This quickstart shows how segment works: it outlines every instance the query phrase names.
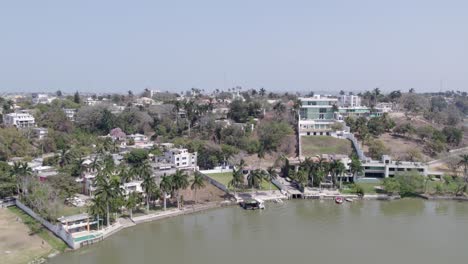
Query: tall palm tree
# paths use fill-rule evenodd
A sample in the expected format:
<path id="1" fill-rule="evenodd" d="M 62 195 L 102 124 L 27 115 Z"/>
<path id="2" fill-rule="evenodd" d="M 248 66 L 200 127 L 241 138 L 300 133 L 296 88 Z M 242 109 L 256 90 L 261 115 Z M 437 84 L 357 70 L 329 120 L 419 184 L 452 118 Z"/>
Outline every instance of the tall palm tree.
<path id="1" fill-rule="evenodd" d="M 129 210 L 130 214 L 130 218 L 133 218 L 133 211 L 141 201 L 141 197 L 139 193 L 135 192 L 131 192 L 128 196 L 126 201 L 125 204 L 126 208 Z"/>
<path id="2" fill-rule="evenodd" d="M 142 181 L 141 185 L 145 193 L 146 197 L 146 211 L 149 212 L 149 208 L 150 200 L 151 195 L 155 190 L 158 187 L 152 174 L 151 166 L 146 165 L 150 163 L 147 161 L 145 162 L 144 162 L 143 166 L 140 171 L 140 178 Z"/>
<path id="3" fill-rule="evenodd" d="M 286 110 L 286 109 L 285 105 L 281 102 L 280 101 L 278 102 L 273 106 L 273 111 L 274 109 L 275 113 L 278 117 L 282 116 L 282 115 Z"/>
<path id="4" fill-rule="evenodd" d="M 194 190 L 195 199 L 194 197 L 195 205 L 197 202 L 197 190 L 202 188 L 205 187 L 205 181 L 203 176 L 200 172 L 196 172 L 192 181 L 191 188 L 191 190 Z"/>
<path id="5" fill-rule="evenodd" d="M 334 166 L 333 164 L 335 178 L 339 176 L 339 189 L 343 188 L 342 187 L 342 181 L 343 173 L 345 172 L 346 168 L 342 161 L 340 160 L 336 160 L 338 161 L 334 161 Z"/>
<path id="6" fill-rule="evenodd" d="M 244 177 L 242 172 L 242 168 L 237 168 L 239 169 L 233 168 L 232 179 L 229 181 L 228 186 L 229 188 L 233 188 L 234 190 L 234 195 L 236 194 L 236 190 L 244 184 Z"/>
<path id="7" fill-rule="evenodd" d="M 105 203 L 106 209 L 106 216 L 107 226 L 111 225 L 110 224 L 110 218 L 111 208 L 115 203 L 122 195 L 123 191 L 120 185 L 120 181 L 119 177 L 112 173 L 108 174 L 109 170 L 101 170 L 96 177 L 96 186 L 95 197 L 99 197 Z"/>
<path id="8" fill-rule="evenodd" d="M 75 157 L 75 155 L 72 150 L 66 148 L 61 150 L 60 155 L 59 163 L 60 167 L 64 167 L 66 165 L 71 164 Z"/>
<path id="9" fill-rule="evenodd" d="M 106 215 L 107 211 L 106 210 L 106 203 L 100 196 L 96 196 L 91 199 L 91 205 L 92 206 L 88 207 L 88 213 L 98 218 L 98 229 L 99 227 L 99 216 L 103 216 Z"/>
<path id="10" fill-rule="evenodd" d="M 364 170 L 362 166 L 362 164 L 358 157 L 352 157 L 351 159 L 351 163 L 349 164 L 351 173 L 353 174 L 353 178 L 355 178 L 357 174 L 359 174 L 363 172 Z"/>
<path id="11" fill-rule="evenodd" d="M 313 161 L 310 157 L 306 157 L 304 160 L 304 161 L 301 162 L 300 167 L 304 168 L 306 170 L 308 178 L 311 182 L 312 187 L 314 183 L 314 179 L 313 175 L 316 170 L 317 166 L 317 164 L 313 162 Z"/>
<path id="12" fill-rule="evenodd" d="M 166 210 L 166 206 L 167 202 L 166 201 L 166 197 L 171 191 L 173 189 L 171 177 L 169 176 L 163 176 L 160 183 L 160 189 L 162 192 L 164 203 L 164 210 Z"/>
<path id="13" fill-rule="evenodd" d="M 176 170 L 176 173 L 172 175 L 172 177 L 173 189 L 176 194 L 178 207 L 180 210 L 180 198 L 181 198 L 179 194 L 181 189 L 186 189 L 189 185 L 188 175 L 184 173 L 180 170 Z"/>
<path id="14" fill-rule="evenodd" d="M 247 179 L 249 187 L 252 187 L 252 193 L 254 188 L 255 188 L 259 189 L 261 186 L 261 184 L 264 179 L 264 175 L 265 175 L 264 171 L 260 169 L 256 169 L 256 170 L 251 171 L 248 176 Z"/>
<path id="15" fill-rule="evenodd" d="M 151 194 L 157 189 L 157 185 L 152 176 L 150 175 L 151 176 L 146 176 L 143 178 L 141 179 L 143 180 L 141 184 L 142 187 L 145 193 L 146 203 L 146 208 L 147 214 L 149 211 L 149 207 L 151 198 Z"/>
<path id="16" fill-rule="evenodd" d="M 272 187 L 272 181 L 278 178 L 278 174 L 276 170 L 277 169 L 272 166 L 269 166 L 267 170 L 267 174 L 265 174 L 265 179 L 268 180 L 269 184 L 269 188 L 270 192 L 272 190 L 271 185 Z"/>
<path id="17" fill-rule="evenodd" d="M 459 162 L 460 166 L 463 166 L 464 170 L 464 176 L 465 182 L 468 182 L 468 154 L 465 154 L 460 156 L 461 157 L 461 161 Z"/>
<path id="18" fill-rule="evenodd" d="M 28 162 L 22 162 L 18 161 L 20 162 L 14 162 L 12 167 L 11 168 L 10 172 L 10 176 L 16 184 L 17 194 L 20 195 L 22 182 L 24 178 L 32 175 L 32 170 L 27 163 Z"/>
<path id="19" fill-rule="evenodd" d="M 305 187 L 306 187 L 308 181 L 308 177 L 307 173 L 304 169 L 300 169 L 296 172 L 293 172 L 292 174 L 292 178 L 297 182 L 302 189 L 303 193 L 305 191 Z"/>

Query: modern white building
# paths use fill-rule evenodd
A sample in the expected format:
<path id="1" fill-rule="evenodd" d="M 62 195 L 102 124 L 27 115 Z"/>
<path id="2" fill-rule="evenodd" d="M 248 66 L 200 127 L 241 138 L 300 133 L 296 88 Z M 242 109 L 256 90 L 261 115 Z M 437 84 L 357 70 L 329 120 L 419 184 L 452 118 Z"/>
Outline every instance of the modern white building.
<path id="1" fill-rule="evenodd" d="M 383 155 L 381 160 L 368 160 L 363 162 L 362 164 L 364 171 L 364 176 L 368 178 L 383 178 L 392 177 L 399 173 L 411 171 L 416 171 L 425 176 L 429 175 L 428 166 L 421 162 L 395 161 L 388 155 Z"/>
<path id="2" fill-rule="evenodd" d="M 197 152 L 191 153 L 186 149 L 182 148 L 172 148 L 174 149 L 170 149 L 164 153 L 164 158 L 170 163 L 171 163 L 175 165 L 177 169 L 187 169 L 196 168 L 197 166 Z"/>
<path id="3" fill-rule="evenodd" d="M 35 118 L 31 115 L 28 113 L 11 113 L 3 116 L 3 123 L 6 127 L 10 127 L 25 128 L 35 127 Z"/>
<path id="4" fill-rule="evenodd" d="M 359 96 L 355 95 L 340 95 L 339 98 L 339 105 L 345 107 L 357 107 L 361 106 L 361 99 Z"/>
<path id="5" fill-rule="evenodd" d="M 314 97 L 299 98 L 302 104 L 302 105 L 299 111 L 299 133 L 302 135 L 329 135 L 331 129 L 331 125 L 338 121 L 335 119 L 335 113 L 337 110 L 338 99 L 329 97 L 322 97 L 319 95 L 312 96 Z"/>

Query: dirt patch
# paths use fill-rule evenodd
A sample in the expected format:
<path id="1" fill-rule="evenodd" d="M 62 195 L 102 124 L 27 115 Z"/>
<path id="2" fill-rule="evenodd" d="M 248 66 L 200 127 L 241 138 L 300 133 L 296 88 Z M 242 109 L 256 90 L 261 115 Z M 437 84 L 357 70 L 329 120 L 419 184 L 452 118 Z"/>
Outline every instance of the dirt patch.
<path id="1" fill-rule="evenodd" d="M 197 203 L 216 202 L 224 201 L 225 200 L 229 198 L 227 194 L 208 182 L 205 182 L 205 187 L 201 189 L 197 190 Z M 185 204 L 193 204 L 195 199 L 195 191 L 190 189 L 190 187 L 188 187 L 188 188 L 182 191 L 181 190 L 181 195 L 183 195 Z"/>
<path id="2" fill-rule="evenodd" d="M 0 208 L 0 255 L 1 263 L 9 264 L 18 263 L 27 263 L 38 257 L 45 256 L 52 251 L 51 246 L 36 235 L 29 235 L 29 228 L 19 220 L 17 216 L 6 208 Z"/>
<path id="3" fill-rule="evenodd" d="M 379 138 L 385 145 L 390 151 L 390 155 L 395 159 L 406 160 L 407 158 L 408 151 L 412 149 L 416 149 L 420 151 L 422 155 L 423 161 L 429 161 L 433 159 L 423 153 L 424 149 L 423 150 L 424 145 L 414 140 L 411 140 L 407 138 L 403 137 L 394 136 L 387 133 L 380 136 Z"/>

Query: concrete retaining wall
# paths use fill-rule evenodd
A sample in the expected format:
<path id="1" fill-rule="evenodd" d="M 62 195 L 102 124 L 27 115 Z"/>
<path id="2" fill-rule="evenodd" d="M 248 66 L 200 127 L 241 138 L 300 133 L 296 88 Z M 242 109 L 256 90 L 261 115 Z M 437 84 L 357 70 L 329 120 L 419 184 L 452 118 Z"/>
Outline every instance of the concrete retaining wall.
<path id="1" fill-rule="evenodd" d="M 74 249 L 76 249 L 80 247 L 79 243 L 75 243 L 70 233 L 69 233 L 64 229 L 63 229 L 61 225 L 55 225 L 44 219 L 33 211 L 33 210 L 28 207 L 22 203 L 17 199 L 16 198 L 15 205 L 40 223 L 60 238 L 70 247 Z"/>
<path id="2" fill-rule="evenodd" d="M 202 174 L 205 179 L 205 180 L 219 189 L 227 193 L 227 194 L 231 194 L 230 193 L 227 187 L 215 180 L 210 177 L 206 174 L 204 174 L 202 170 L 201 172 L 200 170 L 201 176 Z M 228 172 L 226 171 L 225 171 L 223 172 Z"/>

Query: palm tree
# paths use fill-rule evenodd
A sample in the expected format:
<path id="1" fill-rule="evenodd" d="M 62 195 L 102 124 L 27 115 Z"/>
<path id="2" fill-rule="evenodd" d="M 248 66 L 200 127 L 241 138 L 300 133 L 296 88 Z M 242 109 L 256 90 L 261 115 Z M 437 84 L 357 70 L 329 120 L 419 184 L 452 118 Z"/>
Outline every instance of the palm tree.
<path id="1" fill-rule="evenodd" d="M 252 193 L 253 191 L 254 187 L 255 188 L 259 189 L 264 178 L 265 173 L 264 172 L 264 171 L 260 169 L 257 169 L 250 172 L 247 178 L 248 184 L 248 186 L 252 188 Z"/>
<path id="2" fill-rule="evenodd" d="M 311 158 L 310 157 L 306 157 L 304 161 L 301 162 L 300 167 L 303 167 L 307 172 L 308 179 L 312 182 L 311 184 L 313 187 L 314 182 L 314 178 L 313 175 L 317 168 L 317 164 L 313 162 Z"/>
<path id="3" fill-rule="evenodd" d="M 234 190 L 234 196 L 236 193 L 236 189 L 243 185 L 244 181 L 244 177 L 242 172 L 242 168 L 237 169 L 233 168 L 232 178 L 230 182 L 229 180 L 228 186 L 229 188 L 233 188 Z"/>
<path id="4" fill-rule="evenodd" d="M 339 189 L 343 188 L 342 187 L 342 181 L 343 173 L 345 172 L 346 168 L 342 161 L 338 160 L 337 160 L 334 165 L 334 171 L 335 177 L 339 176 Z"/>
<path id="5" fill-rule="evenodd" d="M 278 174 L 275 167 L 270 166 L 269 168 L 268 166 L 267 173 L 265 179 L 269 181 L 269 187 L 270 191 L 272 190 L 271 185 L 273 180 L 277 179 L 278 175 Z"/>
<path id="6" fill-rule="evenodd" d="M 463 166 L 464 170 L 464 174 L 465 182 L 468 182 L 468 154 L 463 154 L 465 155 L 460 155 L 461 159 L 460 163 L 459 161 L 460 166 Z"/>
<path id="7" fill-rule="evenodd" d="M 308 176 L 306 171 L 302 169 L 300 169 L 296 172 L 292 173 L 292 177 L 299 185 L 302 189 L 303 193 L 305 190 L 305 188 L 307 184 L 308 180 Z"/>
<path id="8" fill-rule="evenodd" d="M 357 174 L 359 174 L 363 172 L 363 168 L 360 160 L 356 157 L 352 157 L 351 162 L 349 165 L 350 166 L 350 170 L 353 175 L 353 178 L 355 178 Z"/>
<path id="9" fill-rule="evenodd" d="M 11 168 L 10 172 L 10 176 L 16 184 L 17 192 L 18 195 L 20 195 L 22 181 L 24 177 L 26 177 L 32 175 L 32 170 L 27 163 L 28 162 L 14 162 L 12 167 Z"/>
<path id="10" fill-rule="evenodd" d="M 125 204 L 126 208 L 129 210 L 130 214 L 130 218 L 133 218 L 133 210 L 141 201 L 141 197 L 139 193 L 135 192 L 131 192 L 128 196 L 126 201 Z"/>
<path id="11" fill-rule="evenodd" d="M 282 102 L 278 101 L 273 107 L 273 109 L 278 117 L 279 117 L 286 111 L 286 107 L 285 106 Z"/>
<path id="12" fill-rule="evenodd" d="M 205 187 L 205 181 L 203 176 L 200 172 L 196 172 L 192 181 L 191 190 L 194 190 L 195 199 L 194 197 L 195 205 L 197 202 L 197 190 L 202 188 Z"/>
<path id="13" fill-rule="evenodd" d="M 259 95 L 262 97 L 264 97 L 266 93 L 266 90 L 262 87 L 259 91 Z"/>
<path id="14" fill-rule="evenodd" d="M 179 170 L 176 170 L 176 173 L 172 175 L 172 180 L 173 186 L 172 184 L 173 189 L 176 193 L 177 199 L 178 208 L 180 209 L 180 198 L 179 193 L 180 189 L 186 189 L 189 185 L 188 175 Z"/>
<path id="15" fill-rule="evenodd" d="M 152 172 L 151 166 L 150 166 L 148 161 L 145 161 L 140 170 L 140 178 L 142 181 L 141 185 L 146 195 L 146 211 L 149 212 L 149 209 L 150 197 L 152 193 L 158 187 L 153 177 Z"/>
<path id="16" fill-rule="evenodd" d="M 167 176 L 163 176 L 160 183 L 160 189 L 162 192 L 164 203 L 164 210 L 166 210 L 166 203 L 167 205 L 166 198 L 167 194 L 173 189 L 171 177 Z"/>
<path id="17" fill-rule="evenodd" d="M 98 174 L 96 177 L 96 186 L 95 197 L 99 197 L 105 203 L 106 209 L 106 214 L 107 226 L 111 225 L 110 224 L 110 219 L 111 207 L 122 195 L 122 189 L 120 186 L 120 178 L 112 173 L 108 174 L 109 170 L 103 169 Z"/>
<path id="18" fill-rule="evenodd" d="M 65 149 L 67 148 L 61 150 L 59 162 L 60 167 L 64 167 L 66 165 L 71 164 L 71 163 L 75 157 L 74 153 L 69 149 Z"/>
<path id="19" fill-rule="evenodd" d="M 91 205 L 88 209 L 88 211 L 91 215 L 96 216 L 97 216 L 98 220 L 98 229 L 99 227 L 99 218 L 100 214 L 102 216 L 106 215 L 106 204 L 100 196 L 95 196 L 95 197 L 91 199 Z"/>

